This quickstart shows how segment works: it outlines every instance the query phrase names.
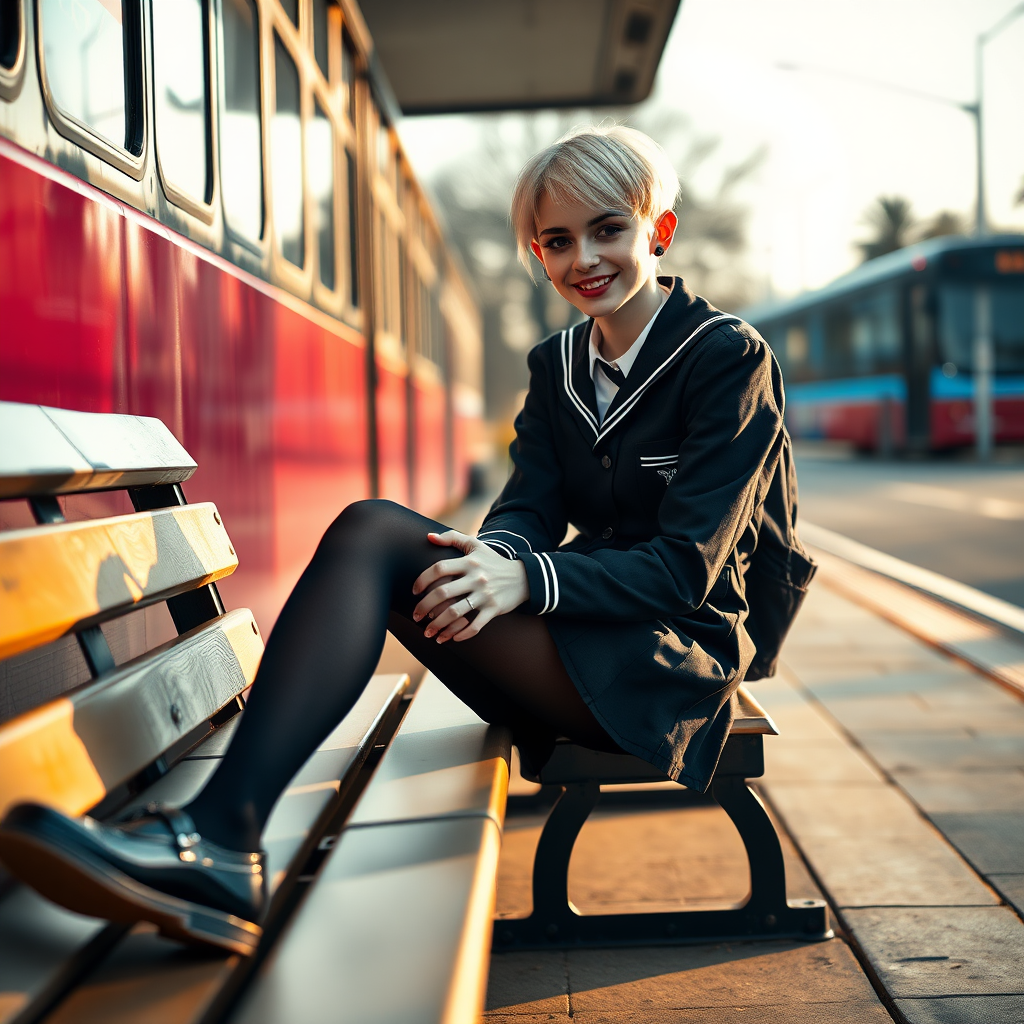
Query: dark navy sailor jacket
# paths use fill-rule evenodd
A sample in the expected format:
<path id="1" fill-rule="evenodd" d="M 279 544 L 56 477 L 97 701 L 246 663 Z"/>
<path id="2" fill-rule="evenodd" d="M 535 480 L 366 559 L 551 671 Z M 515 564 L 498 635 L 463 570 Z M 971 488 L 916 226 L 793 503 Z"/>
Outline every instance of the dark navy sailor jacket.
<path id="1" fill-rule="evenodd" d="M 523 610 L 545 615 L 568 673 L 600 723 L 618 744 L 692 788 L 707 789 L 731 724 L 730 699 L 755 652 L 745 629 L 744 571 L 757 539 L 758 514 L 784 443 L 782 378 L 767 343 L 749 326 L 694 295 L 680 279 L 665 278 L 672 291 L 627 377 L 599 425 L 588 357 L 590 321 L 550 338 L 529 352 L 530 386 L 510 451 L 514 469 L 478 536 L 504 555 L 524 561 L 531 595 Z M 562 545 L 569 523 L 579 534 Z"/>

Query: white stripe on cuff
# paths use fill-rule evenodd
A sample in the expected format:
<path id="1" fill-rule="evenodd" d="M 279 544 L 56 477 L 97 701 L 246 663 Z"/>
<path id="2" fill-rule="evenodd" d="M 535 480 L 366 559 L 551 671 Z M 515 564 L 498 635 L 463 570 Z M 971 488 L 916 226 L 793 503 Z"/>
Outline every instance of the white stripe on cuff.
<path id="1" fill-rule="evenodd" d="M 517 538 L 523 541 L 527 545 L 527 549 L 532 553 L 532 546 L 528 540 L 523 536 L 508 530 L 500 529 L 484 531 L 478 534 L 478 539 L 482 539 L 493 534 L 503 533 Z"/>
<path id="2" fill-rule="evenodd" d="M 557 576 L 550 554 L 545 552 L 538 556 L 547 562 L 551 576 L 553 593 L 550 607 L 546 610 L 553 613 L 559 602 L 559 588 Z"/>
<path id="3" fill-rule="evenodd" d="M 502 541 L 494 540 L 487 540 L 482 538 L 478 538 L 486 545 L 499 552 L 507 555 L 510 560 L 517 560 L 517 552 L 512 546 Z"/>

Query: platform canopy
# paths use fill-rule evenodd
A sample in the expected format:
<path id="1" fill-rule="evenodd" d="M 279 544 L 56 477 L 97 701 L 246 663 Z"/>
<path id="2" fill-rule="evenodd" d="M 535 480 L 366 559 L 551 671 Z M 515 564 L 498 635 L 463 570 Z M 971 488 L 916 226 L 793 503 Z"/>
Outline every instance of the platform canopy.
<path id="1" fill-rule="evenodd" d="M 363 0 L 361 7 L 376 45 L 376 54 L 402 111 L 407 115 L 480 111 L 633 104 L 648 97 L 680 0 Z"/>

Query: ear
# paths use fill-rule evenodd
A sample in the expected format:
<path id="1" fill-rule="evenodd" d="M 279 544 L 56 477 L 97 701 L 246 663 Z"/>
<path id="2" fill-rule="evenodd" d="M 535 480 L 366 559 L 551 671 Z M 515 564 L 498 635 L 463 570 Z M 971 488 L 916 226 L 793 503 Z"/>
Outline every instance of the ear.
<path id="1" fill-rule="evenodd" d="M 667 251 L 673 239 L 679 220 L 672 210 L 667 210 L 655 222 L 655 234 L 651 244 L 652 252 L 655 245 L 660 245 Z"/>

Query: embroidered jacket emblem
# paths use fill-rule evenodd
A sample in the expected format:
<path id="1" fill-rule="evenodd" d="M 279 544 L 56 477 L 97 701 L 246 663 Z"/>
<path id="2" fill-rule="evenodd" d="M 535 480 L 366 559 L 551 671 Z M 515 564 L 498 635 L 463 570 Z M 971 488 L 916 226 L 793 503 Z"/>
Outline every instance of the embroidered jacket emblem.
<path id="1" fill-rule="evenodd" d="M 663 477 L 667 486 L 669 485 L 676 474 L 678 468 L 672 468 L 670 469 L 661 469 L 657 470 L 657 474 Z"/>

